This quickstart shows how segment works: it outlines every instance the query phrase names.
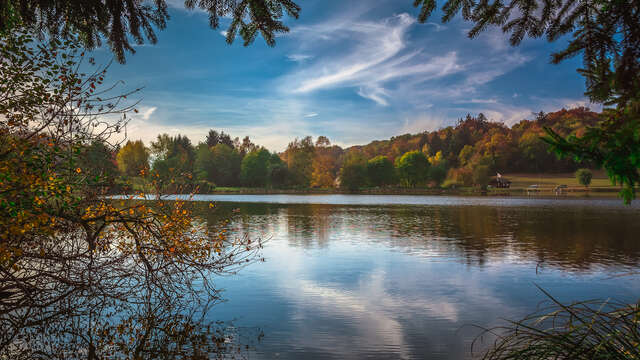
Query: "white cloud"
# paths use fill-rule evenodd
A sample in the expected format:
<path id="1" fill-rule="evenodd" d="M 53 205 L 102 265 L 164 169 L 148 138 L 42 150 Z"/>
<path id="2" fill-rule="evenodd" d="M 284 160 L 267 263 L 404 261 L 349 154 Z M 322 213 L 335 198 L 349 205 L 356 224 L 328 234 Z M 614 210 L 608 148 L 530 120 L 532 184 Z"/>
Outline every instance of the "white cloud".
<path id="1" fill-rule="evenodd" d="M 415 19 L 407 14 L 401 14 L 380 22 L 361 21 L 356 23 L 343 21 L 333 26 L 323 24 L 302 30 L 298 29 L 295 33 L 299 33 L 303 36 L 313 33 L 330 37 L 338 37 L 348 35 L 350 39 L 354 39 L 356 43 L 354 47 L 337 56 L 331 55 L 326 55 L 313 65 L 291 75 L 288 80 L 287 88 L 292 89 L 294 93 L 306 93 L 322 89 L 350 86 L 360 87 L 364 85 L 370 89 L 369 91 L 360 89 L 362 94 L 372 94 L 371 89 L 376 89 L 373 96 L 379 100 L 381 86 L 364 84 L 368 82 L 379 82 L 404 75 L 392 66 L 384 66 L 387 61 L 393 58 L 406 48 L 405 34 L 410 26 L 415 23 Z M 410 58 L 405 57 L 401 63 L 405 63 Z M 396 61 L 393 65 L 401 65 Z"/>
<path id="2" fill-rule="evenodd" d="M 157 110 L 157 107 L 150 107 L 143 111 L 142 112 L 142 119 L 145 120 L 149 120 L 149 119 L 153 113 Z"/>
<path id="3" fill-rule="evenodd" d="M 302 54 L 289 54 L 291 55 L 287 55 L 287 57 L 290 61 L 299 62 L 303 62 L 307 60 L 311 59 L 314 57 L 312 55 Z"/>
<path id="4" fill-rule="evenodd" d="M 185 11 L 189 13 L 194 13 L 205 14 L 208 12 L 207 11 L 201 8 L 196 5 L 193 9 L 187 9 L 185 6 L 185 0 L 167 0 L 167 3 L 168 7 L 179 10 L 181 10 Z"/>
<path id="5" fill-rule="evenodd" d="M 449 118 L 448 120 L 446 116 L 428 113 L 424 113 L 405 118 L 400 133 L 417 133 L 425 131 L 433 131 L 437 129 L 447 125 Z"/>
<path id="6" fill-rule="evenodd" d="M 415 18 L 405 13 L 377 21 L 360 19 L 361 13 L 347 17 L 343 17 L 310 26 L 299 26 L 292 29 L 291 36 L 296 37 L 305 55 L 313 56 L 313 60 L 305 58 L 307 65 L 296 69 L 280 79 L 280 90 L 286 94 L 308 94 L 320 91 L 349 88 L 361 97 L 370 100 L 382 107 L 407 103 L 414 107 L 425 108 L 422 104 L 428 98 L 430 104 L 457 101 L 466 96 L 472 97 L 471 104 L 482 100 L 475 96 L 477 88 L 490 82 L 528 61 L 528 57 L 509 47 L 501 32 L 492 32 L 483 38 L 491 51 L 479 54 L 460 56 L 460 41 L 449 45 L 439 42 L 437 52 L 425 45 L 441 36 L 428 33 L 418 49 L 409 35 L 417 23 Z M 435 23 L 427 23 L 439 32 L 449 29 Z M 458 33 L 455 27 L 448 32 Z M 446 80 L 446 86 L 441 84 Z"/>
<path id="7" fill-rule="evenodd" d="M 380 105 L 385 106 L 389 105 L 388 101 L 384 98 L 388 96 L 387 91 L 383 88 L 374 84 L 369 85 L 361 86 L 357 93 L 362 97 L 369 99 L 375 102 Z"/>
<path id="8" fill-rule="evenodd" d="M 441 24 L 434 22 L 428 22 L 424 25 L 432 26 L 434 27 L 436 32 L 439 32 L 447 29 L 447 27 Z"/>
<path id="9" fill-rule="evenodd" d="M 209 129 L 218 129 L 237 137 L 249 136 L 256 143 L 264 146 L 273 151 L 282 151 L 293 138 L 317 134 L 312 127 L 317 121 L 311 122 L 307 119 L 320 115 L 309 110 L 315 106 L 304 101 L 291 99 L 282 99 L 269 97 L 248 99 L 243 97 L 220 95 L 193 95 L 186 98 L 175 99 L 170 92 L 153 92 L 145 95 L 154 98 L 154 103 L 163 103 L 162 107 L 140 107 L 138 114 L 131 114 L 131 119 L 126 129 L 128 139 L 136 140 L 140 139 L 147 143 L 154 140 L 158 134 L 166 133 L 172 135 L 182 134 L 188 136 L 194 144 L 204 140 Z M 186 119 L 189 121 L 176 121 L 176 119 Z"/>
<path id="10" fill-rule="evenodd" d="M 581 99 L 583 100 L 565 100 L 564 105 L 563 107 L 568 109 L 570 108 L 585 107 L 589 108 L 593 106 L 598 106 L 598 104 L 594 104 L 590 102 L 586 99 Z"/>

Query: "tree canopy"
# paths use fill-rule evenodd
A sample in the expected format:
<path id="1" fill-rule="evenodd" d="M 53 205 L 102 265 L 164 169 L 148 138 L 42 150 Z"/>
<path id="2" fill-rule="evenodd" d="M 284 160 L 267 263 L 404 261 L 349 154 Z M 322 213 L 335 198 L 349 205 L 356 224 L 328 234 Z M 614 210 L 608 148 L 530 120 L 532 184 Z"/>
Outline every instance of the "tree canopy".
<path id="1" fill-rule="evenodd" d="M 379 155 L 369 160 L 368 161 L 366 167 L 368 177 L 370 181 L 372 186 L 384 186 L 393 184 L 395 181 L 395 170 L 391 161 L 390 161 L 387 156 Z"/>
<path id="2" fill-rule="evenodd" d="M 248 153 L 243 159 L 241 165 L 241 180 L 244 185 L 256 187 L 263 187 L 267 185 L 269 172 L 269 164 L 271 157 L 269 152 L 265 149 L 261 149 Z"/>
<path id="3" fill-rule="evenodd" d="M 398 172 L 398 176 L 403 183 L 408 186 L 414 187 L 419 184 L 425 182 L 428 178 L 428 173 L 430 164 L 425 154 L 419 151 L 415 150 L 406 153 L 396 160 L 396 167 Z"/>
<path id="4" fill-rule="evenodd" d="M 149 168 L 149 153 L 142 141 L 138 140 L 136 141 L 128 141 L 120 150 L 117 155 L 117 164 L 120 171 L 129 176 L 137 176 L 141 174 L 141 172 Z"/>
<path id="5" fill-rule="evenodd" d="M 486 173 L 563 173 L 574 172 L 583 165 L 575 159 L 559 159 L 551 153 L 541 138 L 547 126 L 563 136 L 583 136 L 593 124 L 597 124 L 603 115 L 581 108 L 533 114 L 533 119 L 520 121 L 510 128 L 501 123 L 487 120 L 482 114 L 461 118 L 455 126 L 449 126 L 434 131 L 396 136 L 386 140 L 377 140 L 367 144 L 343 148 L 330 142 L 326 137 L 294 139 L 283 153 L 270 153 L 245 136 L 242 141 L 222 131 L 210 130 L 205 141 L 194 146 L 186 136 L 161 134 L 147 149 L 141 141 L 128 143 L 120 149 L 116 158 L 120 171 L 120 182 L 126 183 L 139 175 L 147 163 L 145 152 L 153 154 L 152 174 L 169 192 L 185 186 L 206 191 L 214 186 L 231 187 L 310 187 L 331 188 L 337 186 L 342 171 L 347 167 L 351 170 L 361 170 L 350 163 L 351 159 L 363 159 L 365 167 L 364 176 L 359 171 L 355 188 L 370 186 L 442 186 L 470 186 L 479 182 L 472 179 L 475 169 L 481 166 L 487 169 Z M 407 181 L 405 164 L 398 160 L 412 152 L 426 160 L 427 171 L 416 181 Z M 134 145 L 141 161 L 140 165 L 132 166 L 132 159 Z M 341 185 L 346 188 L 348 180 Z M 114 156 L 106 153 L 102 157 Z M 110 161 L 97 161 L 106 164 Z"/>

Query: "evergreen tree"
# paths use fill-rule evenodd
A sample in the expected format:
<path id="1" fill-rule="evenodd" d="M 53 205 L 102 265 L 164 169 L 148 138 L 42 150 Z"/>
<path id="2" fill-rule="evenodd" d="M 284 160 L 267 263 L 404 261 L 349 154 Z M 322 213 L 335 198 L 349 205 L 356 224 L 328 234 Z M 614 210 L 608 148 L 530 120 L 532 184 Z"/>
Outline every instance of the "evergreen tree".
<path id="1" fill-rule="evenodd" d="M 119 62 L 125 63 L 125 52 L 135 53 L 134 44 L 143 44 L 147 40 L 154 45 L 157 41 L 155 29 L 165 29 L 169 16 L 166 0 L 143 1 L 135 0 L 56 0 L 52 1 L 12 0 L 0 2 L 0 33 L 10 31 L 17 26 L 23 26 L 40 31 L 45 31 L 51 36 L 65 38 L 76 35 L 83 41 L 85 46 L 91 49 L 100 47 L 105 39 Z M 285 15 L 295 18 L 299 17 L 300 7 L 291 0 L 185 0 L 184 4 L 187 9 L 202 9 L 208 13 L 210 28 L 219 29 L 221 17 L 230 17 L 231 21 L 227 30 L 226 41 L 231 44 L 238 35 L 243 38 L 245 46 L 251 44 L 260 33 L 269 46 L 275 45 L 275 38 L 278 33 L 283 33 L 289 30 L 281 20 Z"/>

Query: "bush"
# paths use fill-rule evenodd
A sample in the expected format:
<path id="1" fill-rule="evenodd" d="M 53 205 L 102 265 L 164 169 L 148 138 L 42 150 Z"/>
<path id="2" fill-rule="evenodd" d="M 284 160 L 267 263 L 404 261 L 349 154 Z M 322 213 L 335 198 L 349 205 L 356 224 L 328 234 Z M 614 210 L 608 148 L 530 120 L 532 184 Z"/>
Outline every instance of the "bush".
<path id="1" fill-rule="evenodd" d="M 470 168 L 465 167 L 465 168 L 450 169 L 447 176 L 447 181 L 446 179 L 445 184 L 450 184 L 452 183 L 461 184 L 461 186 L 473 186 L 473 176 L 472 172 Z"/>
<path id="2" fill-rule="evenodd" d="M 482 188 L 486 188 L 490 180 L 491 175 L 490 174 L 491 172 L 489 167 L 485 165 L 479 165 L 474 168 L 472 176 L 474 185 L 479 186 Z"/>
<path id="3" fill-rule="evenodd" d="M 588 187 L 590 184 L 593 176 L 592 172 L 588 169 L 583 168 L 578 170 L 577 170 L 575 174 L 576 178 L 580 184 L 586 187 Z"/>

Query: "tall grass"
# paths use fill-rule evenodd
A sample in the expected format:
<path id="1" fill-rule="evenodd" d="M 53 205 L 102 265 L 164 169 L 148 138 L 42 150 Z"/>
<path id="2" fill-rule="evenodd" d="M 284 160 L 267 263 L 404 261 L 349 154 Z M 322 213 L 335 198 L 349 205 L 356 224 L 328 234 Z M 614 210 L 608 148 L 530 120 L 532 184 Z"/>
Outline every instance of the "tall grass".
<path id="1" fill-rule="evenodd" d="M 562 304 L 541 288 L 551 301 L 548 305 L 519 321 L 511 321 L 505 326 L 484 330 L 498 337 L 492 347 L 481 358 L 488 360 L 523 359 L 573 359 L 577 360 L 626 359 L 640 359 L 640 304 L 628 304 L 612 301 L 595 301 L 575 302 L 569 305 Z"/>

